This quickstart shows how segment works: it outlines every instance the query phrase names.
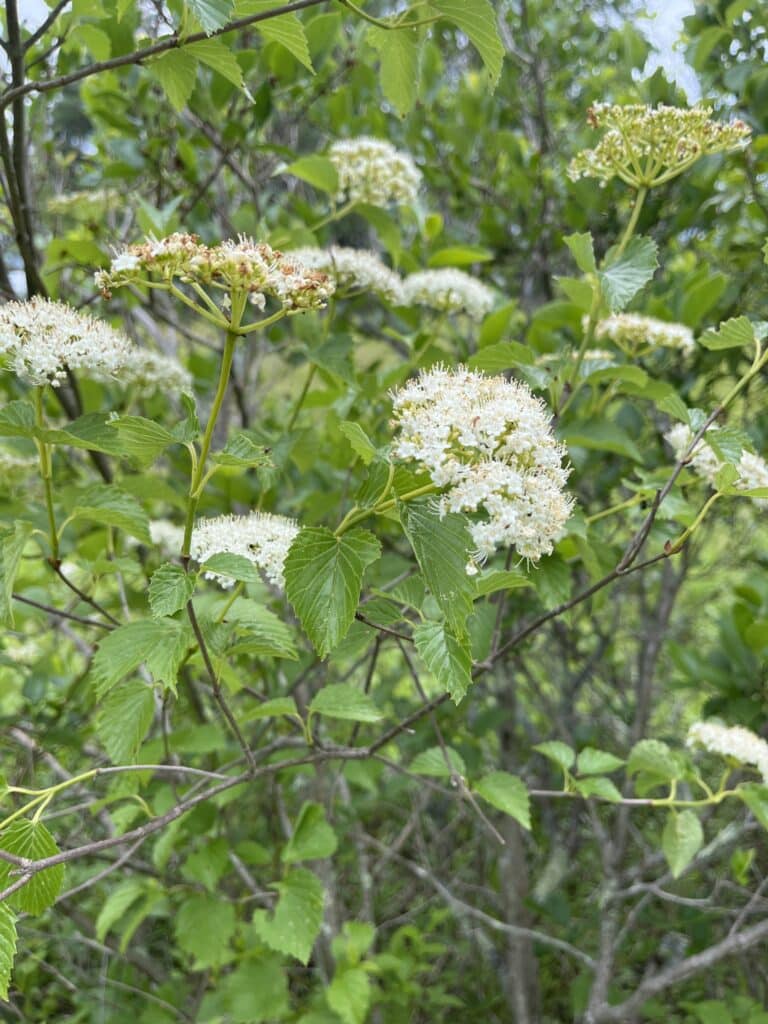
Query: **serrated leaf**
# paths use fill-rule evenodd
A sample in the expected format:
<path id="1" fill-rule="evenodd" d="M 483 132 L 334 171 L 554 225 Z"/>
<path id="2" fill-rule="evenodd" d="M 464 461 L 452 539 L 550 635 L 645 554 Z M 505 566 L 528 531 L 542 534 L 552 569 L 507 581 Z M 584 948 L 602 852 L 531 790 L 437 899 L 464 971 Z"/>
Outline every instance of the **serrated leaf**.
<path id="1" fill-rule="evenodd" d="M 307 964 L 322 923 L 324 900 L 324 891 L 319 879 L 311 872 L 302 868 L 295 868 L 285 878 L 272 886 L 279 892 L 279 899 L 273 915 L 269 916 L 265 910 L 257 910 L 253 917 L 253 926 L 256 933 L 271 949 L 294 957 L 302 963 Z"/>
<path id="2" fill-rule="evenodd" d="M 281 168 L 280 173 L 290 174 L 329 194 L 335 194 L 338 189 L 338 174 L 332 161 L 326 157 L 318 155 L 309 155 L 300 158 Z"/>
<path id="3" fill-rule="evenodd" d="M 365 465 L 369 465 L 377 454 L 377 450 L 365 432 L 359 424 L 355 422 L 344 420 L 339 425 L 339 430 L 346 437 L 354 451 Z"/>
<path id="4" fill-rule="evenodd" d="M 191 54 L 182 49 L 174 49 L 147 63 L 147 70 L 161 85 L 171 104 L 177 112 L 181 112 L 187 105 L 194 89 L 197 77 L 197 61 Z"/>
<path id="5" fill-rule="evenodd" d="M 631 750 L 627 763 L 627 772 L 629 776 L 640 773 L 656 776 L 669 782 L 682 776 L 682 768 L 672 750 L 663 742 L 651 739 L 640 740 Z"/>
<path id="6" fill-rule="evenodd" d="M 0 412 L 0 436 L 6 437 L 13 436 L 32 437 L 35 429 L 35 414 L 33 406 L 29 402 L 22 400 L 15 400 L 4 404 Z"/>
<path id="7" fill-rule="evenodd" d="M 288 986 L 288 974 L 280 957 L 276 954 L 268 955 L 260 950 L 257 961 L 246 960 L 240 963 L 236 970 L 217 980 L 217 993 L 222 995 L 227 1012 L 225 1018 L 215 1017 L 218 1021 L 226 1020 L 227 1024 L 274 1024 L 287 1019 L 290 1012 L 290 1004 Z M 305 1019 L 304 1024 L 310 1024 Z"/>
<path id="8" fill-rule="evenodd" d="M 308 707 L 311 713 L 337 719 L 371 723 L 382 720 L 383 715 L 369 695 L 351 684 L 344 683 L 326 685 L 316 693 Z"/>
<path id="9" fill-rule="evenodd" d="M 134 763 L 141 745 L 145 738 L 154 716 L 155 704 L 152 686 L 138 680 L 127 680 L 109 691 L 96 713 L 95 732 L 114 765 Z"/>
<path id="10" fill-rule="evenodd" d="M 594 251 L 593 240 L 590 232 L 574 233 L 563 238 L 570 251 L 579 269 L 585 274 L 597 272 L 597 268 Z"/>
<path id="11" fill-rule="evenodd" d="M 151 579 L 148 594 L 148 598 L 153 617 L 158 618 L 171 615 L 185 607 L 194 592 L 195 584 L 195 575 L 184 571 L 181 566 L 165 563 L 156 570 Z"/>
<path id="12" fill-rule="evenodd" d="M 260 582 L 261 578 L 260 574 L 254 563 L 244 556 L 225 552 L 221 552 L 210 556 L 203 564 L 204 571 L 210 572 L 229 577 L 239 581 L 248 582 Z"/>
<path id="13" fill-rule="evenodd" d="M 442 517 L 428 499 L 399 504 L 400 520 L 428 585 L 455 636 L 466 635 L 466 621 L 473 608 L 474 587 L 471 577 L 467 575 L 466 567 L 471 557 L 473 543 L 462 516 L 449 513 Z"/>
<path id="14" fill-rule="evenodd" d="M 525 828 L 530 830 L 531 826 L 530 813 L 530 798 L 525 784 L 518 777 L 503 771 L 496 771 L 488 774 L 478 781 L 473 788 L 475 792 L 494 807 L 509 815 Z"/>
<path id="15" fill-rule="evenodd" d="M 756 820 L 768 831 L 768 786 L 757 783 L 743 783 L 736 788 L 736 793 L 753 814 Z"/>
<path id="16" fill-rule="evenodd" d="M 240 597 L 229 609 L 224 620 L 228 625 L 234 624 L 239 641 L 230 649 L 229 654 L 250 653 L 259 656 L 269 656 L 295 659 L 297 656 L 293 628 L 262 604 L 254 600 Z"/>
<path id="17" fill-rule="evenodd" d="M 457 637 L 445 623 L 426 622 L 415 627 L 413 631 L 413 638 L 418 651 L 428 669 L 436 678 L 441 687 L 449 693 L 453 701 L 458 704 L 465 695 L 472 684 L 471 670 L 472 660 L 468 639 Z"/>
<path id="18" fill-rule="evenodd" d="M 443 17 L 455 24 L 469 39 L 481 56 L 493 89 L 497 84 L 500 77 L 504 56 L 504 48 L 499 35 L 494 7 L 489 0 L 431 0 L 432 6 L 441 13 Z"/>
<path id="19" fill-rule="evenodd" d="M 137 500 L 127 492 L 122 490 L 113 484 L 92 484 L 87 488 L 76 493 L 74 505 L 70 513 L 70 519 L 85 519 L 120 529 L 147 545 L 151 544 L 148 516 Z"/>
<path id="20" fill-rule="evenodd" d="M 616 770 L 624 765 L 624 760 L 604 751 L 595 748 L 587 747 L 579 753 L 577 761 L 577 774 L 582 775 L 602 775 Z"/>
<path id="21" fill-rule="evenodd" d="M 534 749 L 546 757 L 565 771 L 569 771 L 573 766 L 576 760 L 576 753 L 570 746 L 561 741 L 553 740 L 543 742 L 534 746 Z"/>
<path id="22" fill-rule="evenodd" d="M 233 51 L 223 42 L 219 38 L 205 40 L 186 46 L 185 49 L 197 59 L 212 69 L 241 90 L 244 86 L 242 70 Z"/>
<path id="23" fill-rule="evenodd" d="M 177 944 L 182 951 L 194 957 L 196 969 L 219 966 L 229 958 L 228 944 L 235 932 L 236 920 L 234 907 L 220 897 L 205 893 L 196 893 L 180 905 L 175 917 L 175 931 Z"/>
<path id="24" fill-rule="evenodd" d="M 31 524 L 18 521 L 11 527 L 0 530 L 0 625 L 13 625 L 14 621 L 12 592 L 24 549 L 33 528 Z"/>
<path id="25" fill-rule="evenodd" d="M 438 746 L 423 751 L 416 756 L 409 766 L 409 771 L 416 774 L 442 778 L 450 778 L 453 773 L 464 776 L 466 772 L 466 766 L 460 754 L 451 747 L 446 747 L 448 758 L 447 762 L 442 748 Z"/>
<path id="26" fill-rule="evenodd" d="M 108 423 L 116 438 L 115 446 L 119 452 L 137 461 L 144 466 L 151 464 L 164 449 L 177 441 L 172 433 L 160 424 L 152 420 L 137 416 L 126 416 Z"/>
<path id="27" fill-rule="evenodd" d="M 108 895 L 95 921 L 96 938 L 102 942 L 114 924 L 120 920 L 130 907 L 134 903 L 146 894 L 146 884 L 141 878 L 128 878 L 121 882 Z"/>
<path id="28" fill-rule="evenodd" d="M 621 793 L 612 781 L 605 777 L 600 776 L 576 780 L 574 784 L 575 788 L 582 796 L 589 797 L 593 796 L 611 802 L 619 802 L 623 799 Z"/>
<path id="29" fill-rule="evenodd" d="M 700 344 L 705 348 L 712 350 L 718 350 L 737 347 L 745 347 L 755 343 L 755 332 L 752 324 L 746 316 L 735 317 L 724 322 L 715 330 L 708 330 L 698 339 Z"/>
<path id="30" fill-rule="evenodd" d="M 399 28 L 395 30 L 388 30 L 372 25 L 368 30 L 366 37 L 368 42 L 379 54 L 379 70 L 381 86 L 384 97 L 389 101 L 401 117 L 405 116 L 414 106 L 418 93 L 420 73 L 420 59 L 419 33 L 416 29 Z"/>
<path id="31" fill-rule="evenodd" d="M 119 681 L 145 663 L 156 681 L 171 686 L 175 683 L 175 673 L 187 649 L 189 634 L 186 624 L 165 618 L 165 620 L 139 620 L 116 628 L 101 640 L 92 662 L 90 675 L 95 687 L 96 696 L 100 699 Z"/>
<path id="32" fill-rule="evenodd" d="M 92 413 L 83 415 L 72 421 L 63 428 L 43 428 L 35 427 L 33 431 L 34 436 L 47 443 L 103 452 L 110 454 L 121 454 L 119 437 L 111 421 L 106 420 L 104 413 Z"/>
<path id="33" fill-rule="evenodd" d="M 0 835 L 0 849 L 18 857 L 36 861 L 57 855 L 60 851 L 56 842 L 44 823 L 20 818 L 12 822 Z M 11 904 L 19 910 L 37 916 L 54 904 L 62 888 L 64 877 L 64 864 L 59 864 L 33 874 L 27 884 L 10 897 Z M 12 864 L 0 860 L 0 890 L 4 888 L 14 880 L 11 876 Z"/>
<path id="34" fill-rule="evenodd" d="M 467 366 L 471 369 L 476 369 L 493 374 L 503 372 L 512 367 L 523 367 L 530 366 L 533 361 L 531 350 L 522 344 L 515 342 L 498 342 L 482 348 L 467 360 Z"/>
<path id="35" fill-rule="evenodd" d="M 474 578 L 475 589 L 478 596 L 486 596 L 499 591 L 508 591 L 532 586 L 531 580 L 519 570 L 490 570 Z"/>
<path id="36" fill-rule="evenodd" d="M 184 0 L 185 5 L 199 23 L 204 32 L 209 34 L 223 27 L 232 16 L 234 5 L 233 0 Z"/>
<path id="37" fill-rule="evenodd" d="M 297 60 L 314 75 L 314 71 L 304 26 L 295 13 L 290 12 L 258 22 L 254 25 L 266 42 L 275 42 L 282 46 Z M 237 15 L 242 16 L 275 10 L 274 0 L 237 0 Z"/>
<path id="38" fill-rule="evenodd" d="M 9 988 L 16 949 L 17 936 L 16 923 L 16 916 L 9 903 L 4 901 L 0 905 L 0 1000 L 8 1000 Z"/>
<path id="39" fill-rule="evenodd" d="M 282 716 L 300 718 L 297 706 L 293 697 L 278 697 L 264 702 L 240 716 L 239 721 L 245 723 L 265 718 Z"/>
<path id="40" fill-rule="evenodd" d="M 598 276 L 604 298 L 612 312 L 618 312 L 624 309 L 641 288 L 650 281 L 658 265 L 656 244 L 652 239 L 641 236 L 635 236 L 630 241 L 621 257 L 598 271 Z"/>
<path id="41" fill-rule="evenodd" d="M 255 442 L 247 432 L 241 430 L 230 438 L 222 451 L 212 454 L 211 461 L 217 465 L 243 467 L 271 467 L 273 463 L 266 448 L 262 445 Z"/>
<path id="42" fill-rule="evenodd" d="M 578 423 L 569 426 L 561 432 L 561 439 L 569 446 L 575 446 L 602 451 L 606 451 L 629 457 L 638 462 L 643 462 L 643 453 L 628 433 L 616 424 L 608 421 L 595 420 Z"/>
<path id="43" fill-rule="evenodd" d="M 282 860 L 286 863 L 295 863 L 301 861 L 330 857 L 337 850 L 338 842 L 334 829 L 328 824 L 323 807 L 319 803 L 305 802 L 301 809 L 291 837 L 282 854 Z"/>
<path id="44" fill-rule="evenodd" d="M 365 568 L 380 556 L 380 546 L 373 534 L 359 528 L 337 537 L 326 527 L 303 528 L 292 544 L 285 562 L 284 570 L 287 596 L 304 628 L 320 657 L 324 658 L 346 635 L 353 621 L 359 600 Z"/>
<path id="45" fill-rule="evenodd" d="M 329 1006 L 341 1019 L 344 1024 L 365 1024 L 370 1004 L 371 992 L 370 980 L 366 971 L 360 967 L 347 967 L 337 970 L 331 983 L 325 991 L 325 997 Z"/>
<path id="46" fill-rule="evenodd" d="M 678 878 L 694 857 L 703 844 L 704 839 L 702 827 L 698 817 L 692 810 L 684 810 L 678 813 L 674 811 L 669 814 L 662 836 L 662 849 L 674 878 Z"/>

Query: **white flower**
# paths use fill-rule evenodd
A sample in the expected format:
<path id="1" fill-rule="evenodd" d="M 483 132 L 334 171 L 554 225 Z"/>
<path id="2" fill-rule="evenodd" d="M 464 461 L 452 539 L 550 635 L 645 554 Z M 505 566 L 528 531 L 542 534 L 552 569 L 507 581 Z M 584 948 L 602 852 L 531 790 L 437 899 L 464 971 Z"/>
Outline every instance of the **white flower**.
<path id="1" fill-rule="evenodd" d="M 648 347 L 655 349 L 659 347 L 675 348 L 688 355 L 696 349 L 693 332 L 686 325 L 664 321 L 654 318 L 632 313 L 624 313 L 611 316 L 597 323 L 594 336 L 601 341 L 611 341 L 621 349 L 632 351 Z"/>
<path id="2" fill-rule="evenodd" d="M 17 375 L 36 386 L 48 383 L 55 387 L 65 381 L 67 368 L 101 379 L 115 377 L 128 358 L 133 346 L 127 337 L 107 324 L 61 303 L 36 297 L 26 302 L 10 302 L 0 308 L 0 354 L 7 354 Z"/>
<path id="3" fill-rule="evenodd" d="M 338 141 L 331 146 L 328 153 L 329 158 L 336 168 L 338 179 L 337 201 L 343 202 L 347 199 L 376 206 L 387 206 L 390 202 L 411 204 L 416 201 L 421 175 L 409 154 L 398 150 L 387 141 L 368 137 L 359 137 L 354 139 Z"/>
<path id="4" fill-rule="evenodd" d="M 117 255 L 111 262 L 111 268 L 112 272 L 117 273 L 136 270 L 140 265 L 139 257 L 127 251 Z"/>
<path id="5" fill-rule="evenodd" d="M 252 511 L 248 516 L 229 515 L 198 520 L 192 533 L 191 554 L 196 561 L 203 563 L 216 553 L 226 553 L 240 555 L 254 563 L 275 586 L 284 588 L 283 566 L 290 547 L 299 530 L 296 521 L 282 516 Z M 225 588 L 231 587 L 234 581 L 215 573 L 206 573 L 206 578 L 215 579 Z"/>
<path id="6" fill-rule="evenodd" d="M 686 742 L 689 747 L 702 747 L 712 753 L 732 758 L 741 764 L 755 766 L 762 776 L 764 781 L 768 784 L 768 743 L 750 730 L 743 727 L 727 727 L 716 722 L 696 722 L 689 729 Z"/>
<path id="7" fill-rule="evenodd" d="M 736 466 L 739 475 L 732 485 L 737 489 L 747 491 L 768 486 L 768 464 L 761 456 L 743 449 Z M 688 461 L 692 469 L 714 488 L 717 475 L 726 463 L 702 438 L 697 444 Z M 694 435 L 690 428 L 684 424 L 676 424 L 665 434 L 665 438 L 672 448 L 677 460 L 681 459 L 689 447 Z M 761 499 L 760 504 L 764 503 L 765 499 Z"/>
<path id="8" fill-rule="evenodd" d="M 188 370 L 175 359 L 144 348 L 134 347 L 120 371 L 120 383 L 126 388 L 130 387 L 138 397 L 146 397 L 161 391 L 169 396 L 182 393 L 193 394 L 192 377 Z"/>
<path id="9" fill-rule="evenodd" d="M 486 376 L 462 366 L 450 370 L 439 366 L 423 372 L 393 394 L 394 424 L 398 432 L 392 449 L 396 458 L 419 461 L 439 488 L 447 488 L 440 500 L 441 511 L 467 512 L 471 519 L 470 530 L 480 558 L 488 557 L 498 547 L 514 545 L 521 556 L 534 561 L 551 551 L 571 513 L 573 500 L 563 492 L 569 471 L 561 466 L 565 450 L 553 439 L 547 407 L 521 382 Z"/>
<path id="10" fill-rule="evenodd" d="M 472 318 L 479 320 L 485 317 L 494 305 L 494 292 L 477 279 L 455 267 L 417 272 L 408 276 L 403 283 L 404 296 L 406 305 L 420 304 L 434 309 L 453 313 L 464 311 Z"/>
<path id="11" fill-rule="evenodd" d="M 178 555 L 182 549 L 184 534 L 183 528 L 165 519 L 150 521 L 149 530 L 152 542 L 162 550 L 165 554 Z"/>
<path id="12" fill-rule="evenodd" d="M 335 281 L 337 291 L 351 292 L 370 291 L 377 293 L 390 302 L 399 305 L 404 303 L 402 280 L 397 273 L 385 265 L 373 251 L 346 247 L 332 246 L 328 249 L 305 247 L 285 253 L 287 259 L 293 259 L 306 267 L 324 272 Z"/>

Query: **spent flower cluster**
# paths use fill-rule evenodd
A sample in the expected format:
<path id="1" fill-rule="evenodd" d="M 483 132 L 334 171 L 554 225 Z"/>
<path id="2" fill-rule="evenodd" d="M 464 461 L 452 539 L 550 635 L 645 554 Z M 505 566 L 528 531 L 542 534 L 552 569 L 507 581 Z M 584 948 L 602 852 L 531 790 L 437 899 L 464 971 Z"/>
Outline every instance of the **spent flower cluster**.
<path id="1" fill-rule="evenodd" d="M 409 154 L 398 150 L 388 141 L 362 136 L 353 139 L 336 141 L 329 149 L 328 156 L 336 169 L 338 180 L 337 202 L 366 203 L 384 208 L 391 203 L 411 204 L 416 201 L 421 180 L 421 174 Z"/>
<path id="2" fill-rule="evenodd" d="M 146 242 L 129 246 L 115 255 L 108 270 L 98 271 L 95 279 L 104 296 L 109 298 L 113 289 L 132 284 L 166 287 L 176 279 L 186 284 L 225 291 L 228 297 L 233 293 L 246 293 L 257 308 L 264 310 L 268 296 L 272 297 L 286 310 L 314 309 L 322 307 L 333 292 L 333 284 L 325 274 L 307 268 L 264 243 L 257 243 L 243 235 L 211 247 L 202 243 L 196 235 L 176 233 L 162 239 L 149 238 Z"/>
<path id="3" fill-rule="evenodd" d="M 664 321 L 651 317 L 633 313 L 620 313 L 608 317 L 598 322 L 595 328 L 595 337 L 600 341 L 610 341 L 625 352 L 636 354 L 641 350 L 656 349 L 660 347 L 677 349 L 686 355 L 695 351 L 695 342 L 693 333 L 690 328 L 683 324 Z M 584 317 L 585 330 L 589 319 Z"/>
<path id="4" fill-rule="evenodd" d="M 418 461 L 428 472 L 435 486 L 447 489 L 440 499 L 441 512 L 461 512 L 470 514 L 470 531 L 480 558 L 489 556 L 498 548 L 514 545 L 519 555 L 533 561 L 552 551 L 554 541 L 560 536 L 572 510 L 573 500 L 563 491 L 569 471 L 561 465 L 565 452 L 552 435 L 549 413 L 544 403 L 533 395 L 524 383 L 499 377 L 490 377 L 462 366 L 451 369 L 438 366 L 422 373 L 393 394 L 394 426 L 398 429 L 393 450 L 396 458 Z"/>
<path id="5" fill-rule="evenodd" d="M 385 264 L 374 251 L 347 247 L 332 246 L 326 249 L 315 247 L 305 247 L 287 252 L 285 257 L 295 260 L 305 267 L 325 273 L 334 281 L 338 293 L 374 292 L 393 304 L 400 305 L 404 303 L 403 285 L 400 276 Z"/>
<path id="6" fill-rule="evenodd" d="M 423 305 L 437 310 L 451 313 L 464 312 L 473 319 L 481 321 L 493 308 L 495 299 L 493 291 L 474 277 L 456 268 L 444 268 L 417 272 L 408 276 L 403 283 L 404 298 L 407 305 Z"/>
<path id="7" fill-rule="evenodd" d="M 299 530 L 299 526 L 295 520 L 282 516 L 259 512 L 253 512 L 247 515 L 228 515 L 200 519 L 195 525 L 191 541 L 191 556 L 200 563 L 204 563 L 214 554 L 227 553 L 241 556 L 252 562 L 273 585 L 284 589 L 283 566 L 290 547 Z M 233 586 L 234 580 L 214 572 L 206 572 L 206 578 L 215 580 L 225 589 Z"/>
<path id="8" fill-rule="evenodd" d="M 634 188 L 647 188 L 663 184 L 683 172 L 702 156 L 742 149 L 749 141 L 750 127 L 738 119 L 723 124 L 711 119 L 712 108 L 698 107 L 687 109 L 665 106 L 624 105 L 600 103 L 589 108 L 588 121 L 592 127 L 606 130 L 604 136 L 595 148 L 582 151 L 570 162 L 568 176 L 575 181 L 583 177 L 594 177 L 606 183 L 615 176 Z"/>
<path id="9" fill-rule="evenodd" d="M 731 758 L 743 765 L 751 765 L 757 768 L 763 778 L 764 782 L 768 783 L 768 743 L 750 730 L 742 726 L 728 727 L 716 722 L 696 722 L 689 729 L 686 742 L 689 747 L 700 747 L 710 752 L 726 758 Z"/>
<path id="10" fill-rule="evenodd" d="M 736 465 L 738 476 L 732 485 L 737 489 L 747 491 L 768 487 L 768 463 L 759 455 L 743 449 Z M 688 462 L 694 472 L 712 486 L 716 486 L 716 477 L 727 462 L 702 438 L 697 444 Z M 694 436 L 692 430 L 686 424 L 676 424 L 665 434 L 665 438 L 673 450 L 676 460 L 682 458 L 688 449 Z"/>

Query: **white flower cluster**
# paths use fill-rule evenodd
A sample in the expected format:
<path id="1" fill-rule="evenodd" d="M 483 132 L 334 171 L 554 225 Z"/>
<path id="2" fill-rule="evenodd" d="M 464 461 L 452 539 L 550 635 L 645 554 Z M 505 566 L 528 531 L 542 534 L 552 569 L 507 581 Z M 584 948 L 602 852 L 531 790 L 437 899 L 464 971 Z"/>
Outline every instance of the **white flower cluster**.
<path id="1" fill-rule="evenodd" d="M 120 371 L 120 381 L 123 386 L 132 388 L 135 395 L 142 398 L 161 392 L 170 396 L 182 393 L 193 394 L 192 375 L 178 360 L 147 349 L 133 347 Z"/>
<path id="2" fill-rule="evenodd" d="M 695 349 L 694 335 L 690 328 L 682 324 L 664 321 L 655 318 L 633 313 L 620 313 L 599 321 L 595 328 L 595 337 L 601 341 L 610 341 L 626 352 L 634 352 L 640 349 L 664 347 L 677 349 L 686 354 L 692 353 Z M 588 317 L 584 317 L 584 327 L 588 322 Z"/>
<path id="3" fill-rule="evenodd" d="M 35 385 L 50 384 L 55 387 L 65 381 L 67 368 L 99 379 L 114 378 L 125 364 L 133 347 L 128 338 L 107 324 L 61 303 L 35 297 L 25 302 L 10 302 L 0 308 L 0 356 L 7 355 L 17 376 Z"/>
<path id="4" fill-rule="evenodd" d="M 739 475 L 732 486 L 745 491 L 768 487 L 768 463 L 759 455 L 743 450 L 736 466 Z M 696 473 L 712 486 L 715 486 L 715 480 L 718 473 L 726 463 L 702 438 L 697 445 L 688 462 Z M 664 436 L 672 448 L 677 461 L 683 456 L 693 439 L 693 432 L 686 424 L 676 424 Z"/>
<path id="5" fill-rule="evenodd" d="M 443 268 L 417 272 L 408 276 L 403 283 L 405 301 L 407 305 L 419 304 L 441 311 L 453 313 L 464 312 L 473 319 L 481 320 L 489 313 L 494 304 L 494 294 L 492 290 L 471 275 L 455 268 Z"/>
<path id="6" fill-rule="evenodd" d="M 150 521 L 149 531 L 152 542 L 164 553 L 170 555 L 178 555 L 182 549 L 184 534 L 183 528 L 165 519 Z"/>
<path id="7" fill-rule="evenodd" d="M 711 120 L 712 108 L 700 107 L 685 109 L 668 106 L 618 105 L 599 103 L 588 110 L 588 122 L 593 127 L 607 129 L 606 134 L 594 149 L 582 151 L 571 162 L 567 172 L 573 181 L 585 176 L 598 178 L 605 183 L 615 176 L 635 188 L 656 186 L 672 179 L 689 167 L 701 156 L 741 149 L 749 142 L 750 129 L 744 122 L 737 120 L 724 124 Z"/>
<path id="8" fill-rule="evenodd" d="M 273 297 L 287 310 L 321 308 L 333 292 L 333 283 L 325 274 L 307 268 L 267 245 L 242 236 L 211 247 L 204 245 L 196 235 L 177 233 L 162 239 L 150 239 L 144 243 L 130 246 L 116 254 L 108 271 L 98 271 L 94 279 L 105 297 L 110 298 L 112 289 L 136 283 L 152 286 L 157 278 L 164 285 L 176 278 L 183 282 L 202 286 L 247 293 L 252 303 L 263 310 L 268 297 Z"/>
<path id="9" fill-rule="evenodd" d="M 375 292 L 396 306 L 404 303 L 402 280 L 398 274 L 383 263 L 373 251 L 346 247 L 331 246 L 327 249 L 315 247 L 305 247 L 287 252 L 285 258 L 295 260 L 307 268 L 324 272 L 335 282 L 337 293 Z"/>
<path id="10" fill-rule="evenodd" d="M 701 747 L 712 753 L 725 757 L 732 758 L 741 764 L 755 766 L 762 776 L 764 781 L 768 784 L 768 743 L 750 730 L 744 727 L 727 727 L 715 722 L 696 722 L 689 729 L 686 742 L 689 747 Z"/>
<path id="11" fill-rule="evenodd" d="M 394 424 L 398 432 L 393 449 L 396 458 L 419 461 L 439 488 L 448 488 L 439 501 L 441 510 L 469 513 L 471 521 L 470 530 L 480 558 L 488 557 L 496 548 L 514 545 L 521 556 L 534 561 L 551 552 L 570 515 L 574 501 L 563 492 L 569 471 L 561 465 L 565 452 L 552 435 L 549 410 L 523 383 L 468 370 L 461 365 L 452 370 L 438 366 L 422 373 L 393 394 Z"/>
<path id="12" fill-rule="evenodd" d="M 253 512 L 247 515 L 228 515 L 198 520 L 192 533 L 191 556 L 201 564 L 215 554 L 224 553 L 240 555 L 252 561 L 273 585 L 284 589 L 283 566 L 290 547 L 299 530 L 297 521 L 282 516 L 258 512 Z M 233 586 L 233 580 L 215 573 L 206 573 L 206 578 L 217 580 L 222 587 L 227 588 Z"/>
<path id="13" fill-rule="evenodd" d="M 364 136 L 348 140 L 337 141 L 329 149 L 328 156 L 336 169 L 338 177 L 337 201 L 342 202 L 346 200 L 384 207 L 391 203 L 413 204 L 417 198 L 421 175 L 409 154 L 398 150 L 390 143 L 384 140 Z"/>
<path id="14" fill-rule="evenodd" d="M 37 472 L 39 464 L 37 458 L 20 455 L 7 449 L 0 449 L 0 478 L 5 486 L 9 483 L 16 483 L 27 476 L 32 472 Z"/>

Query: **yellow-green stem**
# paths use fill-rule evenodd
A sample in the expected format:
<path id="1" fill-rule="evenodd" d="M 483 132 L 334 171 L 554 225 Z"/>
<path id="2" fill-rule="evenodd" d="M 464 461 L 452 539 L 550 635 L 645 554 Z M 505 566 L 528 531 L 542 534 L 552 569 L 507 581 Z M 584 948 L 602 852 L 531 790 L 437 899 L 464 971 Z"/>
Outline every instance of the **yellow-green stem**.
<path id="1" fill-rule="evenodd" d="M 630 218 L 614 255 L 614 259 L 618 260 L 623 254 L 636 229 L 639 218 L 648 190 L 646 187 L 641 187 L 638 191 Z"/>
<path id="2" fill-rule="evenodd" d="M 361 521 L 373 515 L 382 514 L 395 506 L 397 502 L 406 502 L 420 496 L 438 492 L 438 487 L 431 483 L 400 495 L 396 498 L 389 499 L 369 508 L 359 509 L 355 506 L 350 510 L 336 529 L 334 535 L 338 537 L 342 535 L 351 527 Z M 387 487 L 385 494 L 390 489 Z"/>
<path id="3" fill-rule="evenodd" d="M 43 482 L 49 530 L 49 536 L 52 560 L 57 563 L 59 555 L 59 544 L 53 504 L 52 469 L 51 447 L 45 442 L 36 438 L 36 444 L 39 456 L 41 475 Z M 41 430 L 45 429 L 44 412 L 43 408 L 44 386 L 34 388 L 34 398 L 36 422 L 36 426 Z"/>

